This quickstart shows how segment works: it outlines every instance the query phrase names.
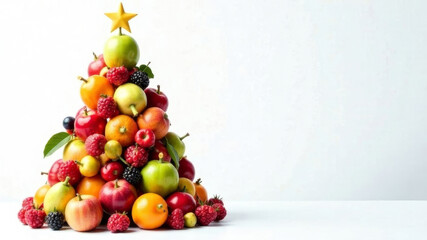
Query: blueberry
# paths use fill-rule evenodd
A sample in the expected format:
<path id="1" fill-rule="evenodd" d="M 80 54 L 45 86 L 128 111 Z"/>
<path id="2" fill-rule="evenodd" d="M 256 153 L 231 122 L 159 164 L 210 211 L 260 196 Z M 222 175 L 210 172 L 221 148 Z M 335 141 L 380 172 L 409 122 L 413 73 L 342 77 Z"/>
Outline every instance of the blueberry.
<path id="1" fill-rule="evenodd" d="M 74 124 L 75 118 L 70 116 L 69 116 L 65 118 L 64 117 L 63 123 L 63 127 L 67 130 L 73 130 L 74 128 Z"/>

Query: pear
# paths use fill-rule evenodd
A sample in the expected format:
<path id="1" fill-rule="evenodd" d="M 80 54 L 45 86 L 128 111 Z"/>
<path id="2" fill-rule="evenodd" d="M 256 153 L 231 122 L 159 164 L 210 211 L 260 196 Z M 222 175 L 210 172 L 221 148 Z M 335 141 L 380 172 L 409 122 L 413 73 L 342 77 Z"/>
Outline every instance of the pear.
<path id="1" fill-rule="evenodd" d="M 138 85 L 131 83 L 126 83 L 119 86 L 116 90 L 113 97 L 118 106 L 121 113 L 128 115 L 132 117 L 136 117 L 147 105 L 147 99 L 145 93 Z"/>
<path id="2" fill-rule="evenodd" d="M 185 150 L 185 145 L 183 141 L 182 140 L 190 135 L 188 133 L 180 138 L 176 133 L 172 132 L 168 132 L 165 137 L 170 145 L 172 145 L 176 151 L 180 159 L 184 156 Z"/>
<path id="3" fill-rule="evenodd" d="M 59 182 L 52 186 L 47 192 L 44 199 L 44 210 L 47 214 L 54 211 L 62 212 L 64 215 L 66 205 L 75 195 L 75 191 L 71 184 L 69 184 L 69 182 L 70 178 L 67 176 L 64 182 Z"/>

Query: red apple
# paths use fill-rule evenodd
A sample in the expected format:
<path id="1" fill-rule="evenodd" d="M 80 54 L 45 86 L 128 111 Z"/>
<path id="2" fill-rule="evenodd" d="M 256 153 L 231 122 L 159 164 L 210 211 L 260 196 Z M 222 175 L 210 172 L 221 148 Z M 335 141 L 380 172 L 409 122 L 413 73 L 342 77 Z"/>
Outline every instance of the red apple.
<path id="1" fill-rule="evenodd" d="M 179 173 L 179 177 L 184 177 L 189 179 L 192 181 L 194 180 L 195 174 L 195 169 L 192 163 L 185 157 L 183 157 L 179 162 L 179 167 L 178 171 Z"/>
<path id="2" fill-rule="evenodd" d="M 168 116 L 161 108 L 155 107 L 150 107 L 152 108 L 148 108 L 138 116 L 137 121 L 137 122 L 139 129 L 149 129 L 153 131 L 156 139 L 160 139 L 164 137 L 168 132 L 170 124 L 168 117 Z"/>
<path id="3" fill-rule="evenodd" d="M 140 129 L 135 135 L 135 142 L 139 145 L 144 148 L 149 148 L 155 145 L 155 136 L 153 131 L 148 129 Z"/>
<path id="4" fill-rule="evenodd" d="M 52 164 L 52 165 L 48 173 L 43 172 L 40 174 L 46 174 L 48 175 L 48 179 L 47 181 L 50 186 L 52 186 L 60 181 L 57 176 L 57 173 L 59 168 L 63 162 L 63 161 L 64 160 L 60 159 L 56 161 Z"/>
<path id="5" fill-rule="evenodd" d="M 106 65 L 104 61 L 103 54 L 101 54 L 98 56 L 97 57 L 95 53 L 93 53 L 94 57 L 94 61 L 91 62 L 88 67 L 88 76 L 96 75 L 100 75 L 101 70 L 105 67 L 106 67 Z"/>
<path id="6" fill-rule="evenodd" d="M 109 162 L 101 168 L 100 173 L 101 171 L 101 177 L 106 181 L 112 181 L 121 178 L 124 171 L 124 168 L 122 164 L 116 161 L 111 161 L 113 162 Z"/>
<path id="7" fill-rule="evenodd" d="M 167 150 L 167 149 L 160 140 L 156 140 L 154 146 L 150 151 L 149 158 L 149 160 L 155 160 L 159 159 L 159 153 L 163 153 L 163 161 L 170 162 L 171 162 L 171 158 Z"/>
<path id="8" fill-rule="evenodd" d="M 85 141 L 87 137 L 95 133 L 102 134 L 104 134 L 104 131 L 107 121 L 99 115 L 98 115 L 96 111 L 92 110 L 88 110 L 85 108 L 79 110 L 78 115 L 76 116 L 74 129 L 76 136 Z"/>
<path id="9" fill-rule="evenodd" d="M 89 195 L 79 195 L 71 199 L 67 204 L 65 210 L 65 217 L 66 221 L 71 228 L 77 231 L 89 231 L 97 227 L 101 222 L 103 215 L 102 207 L 99 200 L 95 196 Z"/>
<path id="10" fill-rule="evenodd" d="M 136 189 L 124 179 L 119 179 L 121 180 L 116 179 L 115 181 L 111 181 L 106 183 L 101 189 L 99 195 L 100 200 L 103 208 L 108 214 L 112 214 L 116 212 L 120 212 L 121 213 L 125 211 L 128 212 L 132 209 L 133 204 L 137 197 Z"/>
<path id="11" fill-rule="evenodd" d="M 168 107 L 168 99 L 166 95 L 162 92 L 160 90 L 160 85 L 157 85 L 157 89 L 152 88 L 148 88 L 143 91 L 145 92 L 147 99 L 147 108 L 154 107 L 158 107 L 162 109 L 162 110 L 166 112 Z"/>
<path id="12" fill-rule="evenodd" d="M 178 208 L 182 210 L 184 214 L 188 213 L 189 212 L 193 212 L 196 208 L 196 202 L 193 196 L 188 193 L 184 192 L 176 192 L 172 194 L 166 199 L 167 204 L 170 209 L 170 212 Z"/>

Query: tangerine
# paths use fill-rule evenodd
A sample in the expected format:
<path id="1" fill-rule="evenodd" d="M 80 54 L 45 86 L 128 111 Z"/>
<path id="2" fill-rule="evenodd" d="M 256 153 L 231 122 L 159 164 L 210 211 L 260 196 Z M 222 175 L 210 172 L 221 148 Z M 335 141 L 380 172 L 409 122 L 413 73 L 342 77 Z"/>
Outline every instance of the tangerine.
<path id="1" fill-rule="evenodd" d="M 105 128 L 105 136 L 107 140 L 115 140 L 119 142 L 121 146 L 126 147 L 132 145 L 134 142 L 134 137 L 137 131 L 138 131 L 138 127 L 135 121 L 130 117 L 126 115 L 119 115 L 109 120 Z"/>
<path id="2" fill-rule="evenodd" d="M 168 216 L 168 209 L 166 201 L 159 195 L 154 193 L 146 193 L 137 198 L 134 203 L 132 209 L 132 216 L 133 220 L 140 228 L 147 229 L 154 229 L 162 226 L 165 222 Z"/>

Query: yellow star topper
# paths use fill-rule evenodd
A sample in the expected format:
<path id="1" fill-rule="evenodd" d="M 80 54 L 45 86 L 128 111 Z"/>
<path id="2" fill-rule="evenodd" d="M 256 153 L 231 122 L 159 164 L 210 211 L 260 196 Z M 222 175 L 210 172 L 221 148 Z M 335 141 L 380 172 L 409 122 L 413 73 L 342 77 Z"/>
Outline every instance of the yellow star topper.
<path id="1" fill-rule="evenodd" d="M 130 13 L 126 13 L 124 10 L 122 3 L 121 2 L 118 11 L 119 12 L 111 13 L 105 13 L 106 16 L 112 20 L 112 24 L 111 31 L 112 32 L 118 28 L 121 33 L 121 29 L 119 28 L 123 28 L 125 29 L 129 32 L 131 32 L 130 27 L 128 21 L 137 15 L 138 14 Z"/>

